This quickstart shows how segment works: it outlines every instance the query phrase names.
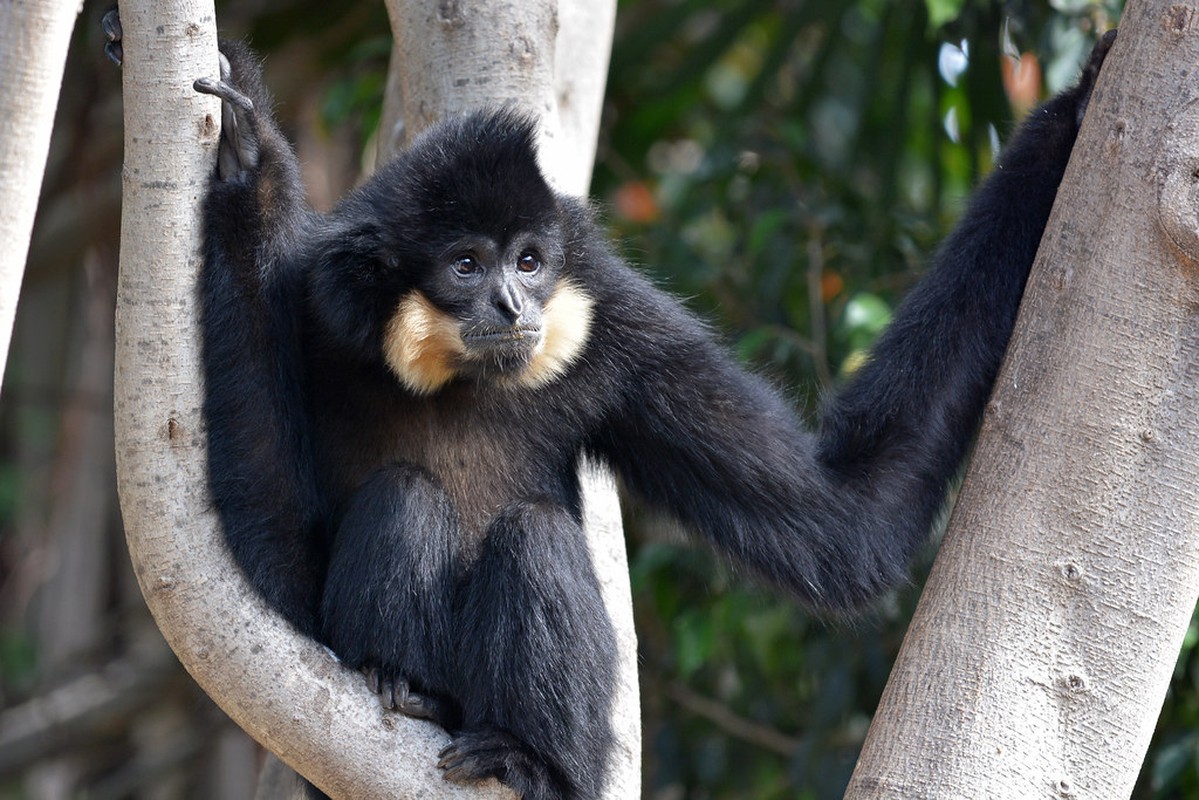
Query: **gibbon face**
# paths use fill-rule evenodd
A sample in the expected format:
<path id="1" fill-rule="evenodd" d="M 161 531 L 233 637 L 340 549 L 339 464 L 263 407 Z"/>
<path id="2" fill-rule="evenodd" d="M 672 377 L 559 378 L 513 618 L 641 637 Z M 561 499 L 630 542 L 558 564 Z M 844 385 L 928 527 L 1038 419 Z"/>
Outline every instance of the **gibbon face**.
<path id="1" fill-rule="evenodd" d="M 432 394 L 454 379 L 470 379 L 503 385 L 535 388 L 551 382 L 568 368 L 585 347 L 592 316 L 592 299 L 563 275 L 562 251 L 551 237 L 523 234 L 499 245 L 492 237 L 475 235 L 455 243 L 437 258 L 425 284 L 402 295 L 385 329 L 383 349 L 386 363 L 405 387 L 417 394 Z"/>

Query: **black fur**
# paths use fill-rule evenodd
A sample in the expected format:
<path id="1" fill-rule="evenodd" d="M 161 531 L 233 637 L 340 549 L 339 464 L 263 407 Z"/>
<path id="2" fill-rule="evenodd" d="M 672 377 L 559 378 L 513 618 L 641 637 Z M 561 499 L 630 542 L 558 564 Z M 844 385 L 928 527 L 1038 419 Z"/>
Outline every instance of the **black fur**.
<path id="1" fill-rule="evenodd" d="M 614 681 L 613 636 L 583 539 L 576 461 L 584 453 L 609 462 L 629 489 L 706 537 L 731 558 L 815 607 L 834 610 L 858 607 L 902 579 L 913 555 L 924 543 L 977 424 L 1009 336 L 1026 278 L 1103 54 L 1098 50 L 1080 86 L 1034 111 L 874 350 L 871 361 L 825 405 L 818 433 L 808 433 L 773 388 L 742 369 L 695 317 L 616 257 L 585 204 L 553 193 L 537 171 L 530 122 L 508 113 L 479 113 L 436 127 L 326 216 L 308 210 L 294 155 L 272 119 L 258 64 L 246 47 L 228 43 L 229 74 L 196 87 L 224 98 L 227 136 L 205 208 L 206 256 L 202 288 L 211 488 L 234 554 L 252 582 L 298 629 L 329 644 L 349 666 L 371 669 L 388 705 L 442 722 L 455 737 L 440 762 L 451 780 L 499 777 L 527 798 L 595 798 L 601 793 L 613 738 L 608 718 Z M 380 346 L 400 297 L 420 288 L 445 312 L 467 314 L 433 278 L 443 250 L 474 234 L 502 244 L 523 234 L 550 245 L 545 274 L 568 279 L 594 301 L 590 336 L 566 373 L 538 388 L 502 384 L 474 374 L 423 395 L 408 391 L 388 371 Z M 544 303 L 545 287 L 530 289 L 530 302 Z"/>

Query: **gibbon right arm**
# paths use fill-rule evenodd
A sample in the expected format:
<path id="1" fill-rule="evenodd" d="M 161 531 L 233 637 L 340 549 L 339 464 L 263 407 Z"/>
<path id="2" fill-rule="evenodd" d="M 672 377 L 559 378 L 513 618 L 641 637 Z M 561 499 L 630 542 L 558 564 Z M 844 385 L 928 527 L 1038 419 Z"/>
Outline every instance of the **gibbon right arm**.
<path id="1" fill-rule="evenodd" d="M 195 89 L 222 98 L 222 132 L 217 169 L 204 203 L 205 261 L 201 277 L 203 346 L 206 389 L 204 412 L 211 434 L 208 441 L 209 482 L 233 554 L 256 589 L 303 633 L 316 637 L 319 631 L 318 612 L 326 558 L 317 523 L 326 512 L 320 504 L 302 380 L 303 356 L 302 307 L 306 280 L 301 254 L 318 220 L 308 207 L 296 157 L 269 112 L 273 101 L 263 84 L 256 56 L 243 42 L 221 41 L 221 80 L 196 80 Z"/>

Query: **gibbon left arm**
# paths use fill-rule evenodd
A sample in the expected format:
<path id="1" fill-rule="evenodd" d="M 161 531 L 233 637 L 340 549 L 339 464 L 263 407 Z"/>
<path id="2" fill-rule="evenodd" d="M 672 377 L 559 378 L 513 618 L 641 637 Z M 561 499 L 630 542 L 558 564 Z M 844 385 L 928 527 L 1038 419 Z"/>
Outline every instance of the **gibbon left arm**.
<path id="1" fill-rule="evenodd" d="M 864 367 L 825 405 L 817 434 L 808 434 L 766 384 L 742 372 L 691 317 L 646 287 L 631 289 L 626 297 L 646 297 L 647 308 L 612 314 L 598 330 L 610 329 L 606 346 L 638 353 L 621 409 L 593 445 L 612 462 L 628 487 L 711 540 L 735 560 L 819 608 L 844 609 L 861 605 L 902 580 L 914 555 L 926 541 L 978 423 L 1006 348 L 1027 277 L 1100 67 L 1114 36 L 1114 30 L 1097 44 L 1078 84 L 1033 112 L 1004 151 L 991 177 L 978 189 L 965 215 L 940 249 L 930 270 L 904 301 Z M 656 318 L 654 331 L 635 323 L 638 318 Z M 597 307 L 621 309 L 623 303 L 609 299 Z"/>
<path id="2" fill-rule="evenodd" d="M 655 508 L 662 510 L 718 546 L 731 559 L 816 607 L 835 609 L 857 607 L 903 577 L 911 553 L 900 549 L 896 527 L 880 504 L 887 499 L 843 489 L 818 459 L 818 443 L 774 388 L 742 369 L 697 320 L 634 274 L 622 280 L 628 292 L 625 300 L 600 299 L 592 352 L 636 352 L 634 372 L 626 377 L 618 408 L 588 444 L 616 470 L 626 488 Z M 928 530 L 923 524 L 917 538 L 922 542 Z M 633 303 L 650 305 L 631 313 Z M 643 326 L 629 319 L 653 320 Z M 612 308 L 620 319 L 606 315 Z"/>

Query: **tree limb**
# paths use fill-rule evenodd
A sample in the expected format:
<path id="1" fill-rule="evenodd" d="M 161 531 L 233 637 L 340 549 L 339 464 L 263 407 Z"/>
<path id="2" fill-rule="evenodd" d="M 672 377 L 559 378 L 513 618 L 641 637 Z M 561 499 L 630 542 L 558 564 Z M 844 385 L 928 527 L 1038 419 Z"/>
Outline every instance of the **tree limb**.
<path id="1" fill-rule="evenodd" d="M 0 775 L 11 775 L 26 768 L 30 764 L 93 737 L 110 736 L 114 720 L 130 716 L 158 698 L 164 683 L 179 674 L 173 658 L 155 652 L 149 657 L 141 656 L 114 661 L 95 671 L 91 671 L 57 688 L 0 712 Z"/>
<path id="2" fill-rule="evenodd" d="M 333 796 L 361 798 L 507 797 L 498 787 L 472 792 L 444 781 L 434 765 L 446 735 L 431 725 L 397 724 L 394 715 L 384 711 L 359 676 L 341 667 L 326 649 L 296 633 L 260 599 L 231 560 L 206 492 L 195 286 L 199 262 L 199 208 L 215 158 L 220 116 L 219 101 L 191 89 L 195 77 L 218 74 L 214 12 L 210 2 L 126 0 L 121 7 L 124 32 L 125 141 L 124 198 L 117 319 L 116 424 L 119 491 L 135 572 L 152 613 L 173 649 L 194 678 L 238 724 Z"/>
<path id="3" fill-rule="evenodd" d="M 70 36 L 80 5 L 70 0 L 39 2 L 32 0 L 11 0 L 0 4 L 0 53 L 4 54 L 0 84 L 0 185 L 3 189 L 3 200 L 0 204 L 0 378 L 4 372 L 17 302 L 48 152 L 54 115 L 60 90 Z"/>
<path id="4" fill-rule="evenodd" d="M 1196 180 L 1199 159 L 1199 20 L 1193 7 L 1164 0 L 1132 0 L 1100 77 L 1029 281 L 1018 322 L 956 510 L 860 758 L 846 797 L 1121 797 L 1134 786 L 1199 590 L 1199 227 Z"/>
<path id="5" fill-rule="evenodd" d="M 116 423 L 119 491 L 134 569 L 149 606 L 171 647 L 194 678 L 239 725 L 332 796 L 358 798 L 501 798 L 512 794 L 494 782 L 469 789 L 445 781 L 436 767 L 438 751 L 447 743 L 446 733 L 433 725 L 384 711 L 360 677 L 341 667 L 327 650 L 294 632 L 250 587 L 229 555 L 206 490 L 195 287 L 199 262 L 199 207 L 211 171 L 219 135 L 220 108 L 216 100 L 191 90 L 195 77 L 218 75 L 213 7 L 210 2 L 123 0 L 121 9 L 124 32 L 125 157 L 121 260 L 117 314 Z M 622 735 L 613 797 L 628 797 L 628 786 L 635 785 L 640 743 Z M 627 592 L 627 576 L 600 577 L 606 591 Z M 621 696 L 636 699 L 635 671 L 626 670 Z M 621 545 L 618 516 L 602 538 Z M 584 503 L 596 504 L 589 490 Z"/>

